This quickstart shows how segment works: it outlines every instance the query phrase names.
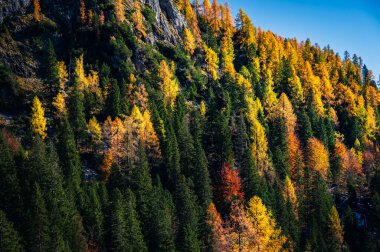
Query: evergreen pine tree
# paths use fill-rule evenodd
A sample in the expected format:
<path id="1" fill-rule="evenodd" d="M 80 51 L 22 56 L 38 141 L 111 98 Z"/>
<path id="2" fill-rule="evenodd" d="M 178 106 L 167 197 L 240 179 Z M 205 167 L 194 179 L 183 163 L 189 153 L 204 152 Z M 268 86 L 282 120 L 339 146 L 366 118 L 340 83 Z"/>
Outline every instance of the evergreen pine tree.
<path id="1" fill-rule="evenodd" d="M 82 168 L 79 153 L 76 146 L 75 141 L 74 134 L 69 122 L 67 118 L 65 118 L 62 127 L 60 139 L 60 145 L 59 152 L 65 178 L 66 185 L 69 192 L 74 196 L 77 203 L 80 208 L 83 207 L 83 192 L 81 186 Z"/>
<path id="2" fill-rule="evenodd" d="M 120 115 L 121 111 L 121 106 L 120 89 L 118 85 L 116 80 L 112 79 L 111 82 L 111 87 L 108 103 L 108 114 L 112 116 L 112 118 L 115 118 Z"/>
<path id="3" fill-rule="evenodd" d="M 193 193 L 190 189 L 184 176 L 181 176 L 178 181 L 176 187 L 176 199 L 177 213 L 178 219 L 181 224 L 178 231 L 178 248 L 182 251 L 201 251 L 201 243 L 199 239 L 199 223 L 198 206 L 196 203 L 196 199 Z"/>
<path id="4" fill-rule="evenodd" d="M 1 209 L 6 212 L 11 219 L 16 219 L 17 215 L 20 211 L 21 206 L 20 197 L 20 190 L 19 181 L 17 175 L 16 164 L 12 153 L 9 147 L 6 143 L 5 135 L 0 133 L 0 191 Z"/>
<path id="5" fill-rule="evenodd" d="M 45 81 L 47 85 L 49 93 L 50 102 L 52 102 L 54 97 L 57 93 L 60 87 L 59 78 L 58 63 L 56 54 L 54 48 L 53 44 L 49 38 L 46 47 L 45 51 L 44 49 L 45 55 L 45 70 L 44 68 L 45 74 Z"/>
<path id="6" fill-rule="evenodd" d="M 15 251 L 15 252 L 19 251 L 23 251 L 25 249 L 23 249 L 20 237 L 18 233 L 14 228 L 12 223 L 8 220 L 5 214 L 1 209 L 0 212 L 0 251 Z"/>
<path id="7" fill-rule="evenodd" d="M 151 211 L 151 220 L 149 232 L 150 232 L 150 250 L 160 251 L 164 252 L 168 251 L 170 252 L 175 251 L 175 241 L 174 243 L 175 235 L 174 225 L 175 217 L 175 206 L 172 199 L 170 192 L 164 189 L 159 179 L 157 179 L 156 186 L 154 187 L 152 201 L 152 208 L 155 211 Z"/>
<path id="8" fill-rule="evenodd" d="M 76 83 L 74 87 L 74 89 L 70 97 L 69 102 L 69 115 L 70 123 L 74 131 L 77 143 L 79 142 L 77 141 L 84 139 L 85 136 L 86 122 L 83 103 L 83 95 L 81 91 L 79 90 L 78 83 Z"/>
<path id="9" fill-rule="evenodd" d="M 48 214 L 42 194 L 39 185 L 36 183 L 34 186 L 34 190 L 31 205 L 29 216 L 28 227 L 28 248 L 32 251 L 48 251 L 52 249 L 51 239 L 50 234 L 50 226 L 48 218 Z"/>

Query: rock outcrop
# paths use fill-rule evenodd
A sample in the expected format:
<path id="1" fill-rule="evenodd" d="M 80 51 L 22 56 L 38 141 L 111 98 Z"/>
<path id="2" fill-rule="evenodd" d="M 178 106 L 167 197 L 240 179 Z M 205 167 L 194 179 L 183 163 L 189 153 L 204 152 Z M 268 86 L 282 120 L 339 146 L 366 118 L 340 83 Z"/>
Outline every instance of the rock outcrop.
<path id="1" fill-rule="evenodd" d="M 5 19 L 11 17 L 15 15 L 21 15 L 25 13 L 27 9 L 31 2 L 31 0 L 1 0 L 0 3 L 0 24 L 2 24 Z"/>
<path id="2" fill-rule="evenodd" d="M 173 0 L 140 0 L 140 3 L 149 5 L 156 14 L 156 23 L 154 26 L 154 30 L 152 35 L 149 39 L 152 44 L 158 41 L 163 41 L 171 43 L 176 44 L 182 40 L 180 34 L 183 28 L 184 27 L 188 27 L 188 25 L 185 18 L 179 10 Z M 127 0 L 132 1 L 134 0 Z"/>

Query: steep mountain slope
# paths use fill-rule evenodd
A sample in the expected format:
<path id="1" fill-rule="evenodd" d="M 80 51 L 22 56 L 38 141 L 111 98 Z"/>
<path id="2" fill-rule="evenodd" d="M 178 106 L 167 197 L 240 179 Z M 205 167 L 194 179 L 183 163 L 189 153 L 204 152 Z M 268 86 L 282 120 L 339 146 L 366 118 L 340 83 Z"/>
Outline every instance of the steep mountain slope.
<path id="1" fill-rule="evenodd" d="M 235 21 L 227 4 L 182 0 L 32 0 L 2 0 L 0 17 L 0 250 L 11 251 L 345 251 L 377 251 L 380 247 L 380 93 L 371 72 L 357 55 L 340 57 L 330 47 L 322 48 L 307 41 L 288 39 L 254 26 L 244 11 L 240 10 Z"/>

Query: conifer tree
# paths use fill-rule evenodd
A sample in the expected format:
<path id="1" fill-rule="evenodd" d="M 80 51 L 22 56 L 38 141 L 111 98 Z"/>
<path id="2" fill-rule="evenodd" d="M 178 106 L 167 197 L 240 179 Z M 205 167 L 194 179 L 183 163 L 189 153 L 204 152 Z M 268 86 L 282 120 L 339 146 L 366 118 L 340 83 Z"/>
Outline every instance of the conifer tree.
<path id="1" fill-rule="evenodd" d="M 158 251 L 175 251 L 175 241 L 174 243 L 175 233 L 174 227 L 175 213 L 174 214 L 175 207 L 170 192 L 164 189 L 159 179 L 157 179 L 156 185 L 153 190 L 152 203 L 152 209 L 155 209 L 155 211 L 151 211 L 151 215 L 152 220 L 150 224 L 150 249 Z"/>
<path id="2" fill-rule="evenodd" d="M 52 101 L 54 94 L 58 93 L 59 87 L 59 67 L 56 54 L 52 43 L 50 39 L 47 43 L 47 47 L 45 51 L 45 59 L 46 63 L 45 68 L 46 79 L 45 80 L 47 84 L 50 97 L 50 101 Z"/>
<path id="3" fill-rule="evenodd" d="M 63 124 L 61 132 L 60 143 L 60 150 L 59 152 L 65 177 L 67 188 L 70 193 L 75 196 L 75 198 L 79 206 L 84 203 L 83 200 L 83 193 L 81 185 L 82 168 L 79 153 L 76 146 L 74 135 L 73 131 L 67 118 L 65 118 Z"/>
<path id="4" fill-rule="evenodd" d="M 202 134 L 199 118 L 195 117 L 194 120 L 194 134 L 193 132 L 194 140 L 194 155 L 193 159 L 194 167 L 194 173 L 193 178 L 196 190 L 195 191 L 198 197 L 198 202 L 205 210 L 208 206 L 211 201 L 212 197 L 212 192 L 210 176 L 208 168 L 207 159 L 206 154 L 203 148 L 201 140 L 201 132 Z"/>
<path id="5" fill-rule="evenodd" d="M 50 237 L 50 228 L 48 217 L 48 213 L 45 204 L 45 202 L 42 196 L 41 190 L 37 182 L 34 186 L 34 189 L 31 206 L 31 210 L 29 218 L 28 235 L 30 237 L 28 241 L 28 246 L 31 251 L 47 251 L 51 249 L 51 241 L 52 237 Z"/>
<path id="6" fill-rule="evenodd" d="M 53 145 L 49 143 L 47 145 L 41 140 L 37 138 L 33 143 L 32 149 L 28 161 L 28 166 L 30 170 L 28 175 L 28 179 L 34 181 L 39 184 L 46 203 L 46 208 L 50 216 L 49 222 L 52 233 L 51 237 L 54 237 L 52 246 L 64 250 L 73 249 L 84 250 L 86 246 L 83 227 L 73 200 L 74 196 L 64 190 L 62 173 L 60 169 L 57 154 Z"/>
<path id="7" fill-rule="evenodd" d="M 47 135 L 46 130 L 47 130 L 46 121 L 44 110 L 40 101 L 36 95 L 33 100 L 32 107 L 31 127 L 33 133 L 40 136 L 43 140 Z"/>
<path id="8" fill-rule="evenodd" d="M 125 234 L 132 251 L 143 251 L 141 252 L 147 251 L 147 247 L 145 243 L 141 229 L 139 218 L 139 217 L 136 211 L 136 201 L 135 196 L 129 188 L 126 193 L 126 207 L 125 211 L 126 225 L 127 233 Z"/>
<path id="9" fill-rule="evenodd" d="M 89 231 L 89 234 L 88 234 L 90 241 L 89 243 L 93 242 L 93 247 L 101 249 L 105 247 L 104 237 L 105 233 L 104 216 L 102 206 L 103 208 L 100 192 L 101 188 L 98 183 L 92 183 L 87 189 L 86 206 L 89 207 L 84 209 L 84 218 Z"/>
<path id="10" fill-rule="evenodd" d="M 0 189 L 1 209 L 7 213 L 9 218 L 15 218 L 21 209 L 20 200 L 20 188 L 14 156 L 10 147 L 7 143 L 7 135 L 4 130 L 0 135 Z"/>
<path id="11" fill-rule="evenodd" d="M 124 196 L 117 188 L 114 193 L 113 206 L 112 210 L 111 223 L 111 238 L 112 246 L 113 250 L 118 251 L 147 251 L 147 248 L 143 239 L 137 214 L 135 208 L 135 198 L 132 192 L 128 189 Z"/>
<path id="12" fill-rule="evenodd" d="M 75 83 L 74 89 L 70 97 L 69 98 L 69 112 L 70 126 L 71 124 L 75 134 L 75 136 L 77 141 L 84 138 L 85 135 L 84 132 L 86 128 L 86 122 L 84 109 L 83 102 L 83 94 L 79 89 L 78 83 Z"/>
<path id="13" fill-rule="evenodd" d="M 201 243 L 199 239 L 199 222 L 198 207 L 196 203 L 194 194 L 190 189 L 184 176 L 181 176 L 178 180 L 176 187 L 176 200 L 177 212 L 178 218 L 181 223 L 179 230 L 178 236 L 178 247 L 182 251 L 201 251 Z"/>
<path id="14" fill-rule="evenodd" d="M 120 89 L 116 80 L 112 79 L 114 80 L 111 80 L 111 88 L 108 100 L 108 113 L 114 118 L 118 117 L 121 112 L 120 93 Z"/>
<path id="15" fill-rule="evenodd" d="M 5 214 L 1 209 L 0 212 L 0 238 L 1 236 L 0 243 L 0 247 L 1 251 L 23 251 L 23 249 L 20 237 L 16 230 L 14 229 L 13 225 L 7 218 Z"/>
<path id="16" fill-rule="evenodd" d="M 141 220 L 143 232 L 147 238 L 151 219 L 151 215 L 150 213 L 152 204 L 152 200 L 153 188 L 152 181 L 150 173 L 149 165 L 145 151 L 141 143 L 138 150 L 138 160 L 136 165 L 132 168 L 131 177 L 131 189 L 135 192 L 136 198 L 136 208 L 139 214 Z"/>
<path id="17" fill-rule="evenodd" d="M 236 26 L 238 30 L 237 33 L 237 41 L 240 48 L 241 49 L 243 49 L 247 54 L 249 50 L 253 50 L 256 43 L 256 32 L 251 20 L 250 19 L 246 13 L 241 9 L 239 9 L 239 12 L 236 21 Z"/>
<path id="18" fill-rule="evenodd" d="M 345 248 L 344 241 L 344 237 L 343 230 L 337 209 L 333 206 L 330 211 L 328 217 L 328 224 L 329 232 L 328 236 L 329 244 L 329 251 L 344 251 L 344 246 Z"/>

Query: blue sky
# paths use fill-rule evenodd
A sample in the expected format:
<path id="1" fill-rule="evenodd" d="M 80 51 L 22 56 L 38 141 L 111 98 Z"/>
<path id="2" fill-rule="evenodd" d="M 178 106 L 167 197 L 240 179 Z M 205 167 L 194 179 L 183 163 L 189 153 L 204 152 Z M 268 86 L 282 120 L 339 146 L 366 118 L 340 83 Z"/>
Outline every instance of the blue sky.
<path id="1" fill-rule="evenodd" d="M 343 57 L 343 53 L 346 49 L 352 56 L 355 53 L 363 58 L 364 62 L 368 68 L 373 70 L 377 81 L 379 79 L 380 69 L 380 0 L 269 0 L 228 0 L 229 3 L 235 15 L 240 7 L 249 15 L 255 26 L 259 26 L 266 30 L 270 30 L 284 37 L 295 37 L 300 41 L 310 38 L 312 43 L 318 43 L 321 48 L 329 44 L 332 49 Z"/>

